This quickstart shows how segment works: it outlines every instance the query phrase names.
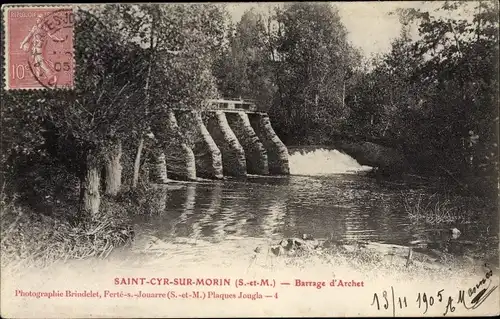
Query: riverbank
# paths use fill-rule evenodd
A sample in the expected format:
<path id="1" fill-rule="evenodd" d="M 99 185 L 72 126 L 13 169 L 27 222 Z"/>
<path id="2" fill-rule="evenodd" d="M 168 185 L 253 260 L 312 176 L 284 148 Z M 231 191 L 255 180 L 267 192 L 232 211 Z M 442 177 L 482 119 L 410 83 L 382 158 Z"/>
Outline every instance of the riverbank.
<path id="1" fill-rule="evenodd" d="M 280 255 L 273 253 L 271 249 L 277 242 L 261 238 L 244 238 L 229 236 L 222 241 L 185 238 L 160 238 L 140 233 L 128 246 L 117 247 L 105 258 L 96 255 L 82 260 L 71 259 L 55 261 L 48 267 L 41 268 L 35 263 L 11 264 L 5 265 L 6 274 L 21 278 L 33 271 L 42 271 L 48 273 L 62 269 L 93 269 L 103 266 L 103 270 L 110 272 L 114 269 L 118 272 L 124 271 L 132 277 L 136 277 L 144 272 L 167 272 L 173 275 L 172 270 L 179 271 L 179 277 L 184 270 L 204 266 L 207 270 L 218 271 L 225 269 L 231 272 L 233 267 L 235 271 L 242 271 L 246 274 L 257 273 L 277 273 L 281 270 L 290 270 L 303 272 L 315 277 L 317 271 L 325 275 L 339 272 L 362 274 L 368 281 L 389 277 L 396 282 L 408 280 L 440 280 L 453 277 L 467 278 L 475 276 L 486 268 L 492 270 L 495 275 L 500 274 L 498 265 L 485 263 L 483 259 L 466 256 L 456 256 L 445 253 L 435 254 L 414 250 L 408 259 L 408 247 L 386 244 L 359 242 L 347 242 L 307 251 L 296 251 Z"/>
<path id="2" fill-rule="evenodd" d="M 133 239 L 133 230 L 129 218 L 124 211 L 124 206 L 107 199 L 103 203 L 102 216 L 98 219 L 79 219 L 75 217 L 78 207 L 65 208 L 65 216 L 52 216 L 33 211 L 31 208 L 12 202 L 8 203 L 2 202 L 1 207 L 0 227 L 1 231 L 1 254 L 2 268 L 8 264 L 17 264 L 22 265 L 31 264 L 37 267 L 47 267 L 61 260 L 84 259 L 95 257 L 104 258 L 109 255 L 114 248 L 124 246 Z"/>
<path id="3" fill-rule="evenodd" d="M 211 241 L 185 238 L 165 239 L 147 235 L 139 237 L 132 245 L 131 251 L 141 256 L 147 261 L 151 255 L 161 259 L 166 257 L 174 263 L 206 263 L 209 259 L 211 266 L 232 264 L 243 262 L 249 268 L 256 268 L 262 270 L 276 270 L 281 267 L 286 268 L 301 269 L 305 271 L 312 270 L 318 267 L 332 270 L 342 269 L 365 274 L 373 278 L 382 277 L 389 273 L 396 280 L 427 278 L 444 278 L 459 273 L 465 277 L 473 274 L 487 264 L 498 274 L 498 263 L 492 264 L 478 256 L 456 256 L 452 254 L 425 250 L 413 249 L 410 259 L 408 257 L 409 247 L 405 246 L 357 241 L 325 242 L 315 249 L 292 249 L 281 254 L 277 254 L 273 248 L 280 245 L 280 241 L 266 239 L 230 237 L 221 241 Z M 490 257 L 498 259 L 498 255 Z"/>
<path id="4" fill-rule="evenodd" d="M 453 273 L 472 274 L 477 267 L 487 264 L 498 272 L 498 237 L 478 238 L 473 249 L 469 249 L 466 254 L 458 255 L 434 249 L 423 249 L 413 248 L 410 256 L 410 246 L 404 246 L 362 241 L 323 241 L 319 248 L 304 250 L 295 248 L 277 253 L 273 248 L 278 247 L 281 242 L 275 239 L 242 238 L 229 236 L 223 239 L 208 240 L 187 238 L 160 238 L 150 235 L 146 231 L 132 227 L 128 218 L 115 216 L 96 222 L 83 222 L 75 226 L 67 222 L 42 215 L 16 210 L 17 214 L 5 214 L 3 209 L 2 222 L 2 269 L 9 269 L 13 273 L 29 269 L 50 269 L 55 266 L 71 264 L 75 262 L 116 262 L 123 258 L 125 263 L 143 259 L 150 260 L 158 259 L 154 264 L 164 262 L 168 265 L 173 256 L 186 256 L 186 261 L 181 258 L 180 263 L 195 264 L 212 260 L 214 265 L 233 263 L 232 259 L 248 260 L 248 267 L 253 267 L 275 269 L 277 265 L 302 269 L 319 265 L 335 268 L 339 267 L 377 276 L 378 272 L 383 273 L 390 273 L 400 279 L 426 277 L 445 278 Z"/>
<path id="5" fill-rule="evenodd" d="M 435 160 L 414 155 L 404 154 L 396 148 L 370 142 L 355 142 L 347 140 L 338 139 L 325 141 L 322 145 L 287 145 L 290 155 L 298 154 L 306 158 L 319 157 L 323 160 L 333 156 L 336 161 L 328 162 L 322 161 L 321 172 L 335 172 L 339 166 L 342 170 L 342 164 L 347 163 L 358 171 L 367 171 L 368 176 L 382 180 L 412 182 L 416 181 L 442 185 L 442 190 L 458 192 L 466 196 L 472 195 L 486 197 L 496 200 L 500 189 L 500 184 L 498 178 L 498 170 L 488 171 L 473 171 L 470 166 L 462 171 L 451 171 L 445 166 L 432 164 Z M 335 156 L 335 152 L 341 154 Z M 343 157 L 349 158 L 344 161 Z"/>
<path id="6" fill-rule="evenodd" d="M 346 247 L 299 256 L 277 256 L 264 249 L 255 253 L 255 247 L 264 247 L 274 242 L 267 239 L 228 237 L 222 242 L 188 238 L 162 239 L 156 237 L 139 235 L 130 248 L 116 250 L 103 260 L 94 258 L 57 264 L 45 269 L 29 268 L 1 272 L 6 285 L 2 285 L 2 301 L 8 303 L 10 312 L 32 318 L 34 313 L 43 313 L 45 317 L 75 317 L 89 314 L 100 317 L 145 317 L 176 316 L 253 316 L 260 315 L 276 316 L 311 315 L 323 316 L 352 315 L 392 315 L 392 308 L 384 310 L 384 297 L 394 293 L 403 300 L 407 298 L 407 307 L 395 308 L 399 315 L 442 315 L 446 313 L 456 315 L 479 314 L 493 314 L 497 311 L 498 289 L 494 290 L 479 309 L 467 309 L 457 301 L 460 290 L 465 290 L 467 306 L 473 298 L 467 294 L 467 289 L 474 286 L 486 276 L 491 280 L 488 290 L 499 283 L 498 272 L 477 264 L 446 261 L 440 266 L 433 267 L 416 255 L 408 268 L 405 259 L 363 249 L 350 251 Z M 32 292 L 85 293 L 100 296 L 96 298 L 35 298 L 15 296 L 17 290 L 19 294 Z M 170 292 L 176 293 L 177 298 L 144 298 L 134 297 L 130 298 L 108 297 L 112 294 L 166 294 Z M 428 305 L 431 295 L 436 305 Z M 438 302 L 438 291 L 444 300 Z M 447 305 L 450 297 L 454 300 L 451 305 Z M 250 298 L 238 298 L 241 293 Z M 379 298 L 379 308 L 373 298 Z M 192 297 L 181 298 L 182 293 Z M 198 298 L 193 293 L 206 296 Z M 427 304 L 422 299 L 425 292 Z M 421 303 L 416 302 L 420 293 Z M 228 296 L 224 301 L 219 295 Z M 28 310 L 25 306 L 27 301 L 30 306 Z M 175 280 L 184 284 L 174 284 Z"/>

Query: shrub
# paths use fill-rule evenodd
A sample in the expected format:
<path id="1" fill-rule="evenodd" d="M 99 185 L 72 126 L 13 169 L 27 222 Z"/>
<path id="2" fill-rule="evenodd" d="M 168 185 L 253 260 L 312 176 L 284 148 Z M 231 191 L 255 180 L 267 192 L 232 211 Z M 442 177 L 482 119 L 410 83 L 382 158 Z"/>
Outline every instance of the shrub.
<path id="1" fill-rule="evenodd" d="M 411 221 L 418 222 L 424 222 L 429 224 L 456 223 L 471 223 L 471 216 L 464 211 L 460 206 L 454 203 L 451 199 L 446 197 L 443 198 L 435 193 L 426 199 L 424 199 L 421 193 L 416 200 L 408 196 L 403 195 L 404 199 L 403 202 L 404 208 Z"/>

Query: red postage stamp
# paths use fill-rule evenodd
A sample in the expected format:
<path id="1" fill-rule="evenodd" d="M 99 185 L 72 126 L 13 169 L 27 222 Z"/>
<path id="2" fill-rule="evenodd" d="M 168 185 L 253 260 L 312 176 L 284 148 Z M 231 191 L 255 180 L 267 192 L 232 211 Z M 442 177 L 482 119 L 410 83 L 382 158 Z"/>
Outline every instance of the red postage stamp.
<path id="1" fill-rule="evenodd" d="M 39 89 L 74 88 L 74 15 L 71 7 L 15 6 L 17 7 L 4 7 L 4 20 L 6 41 L 5 54 L 5 82 L 7 90 L 24 89 Z"/>

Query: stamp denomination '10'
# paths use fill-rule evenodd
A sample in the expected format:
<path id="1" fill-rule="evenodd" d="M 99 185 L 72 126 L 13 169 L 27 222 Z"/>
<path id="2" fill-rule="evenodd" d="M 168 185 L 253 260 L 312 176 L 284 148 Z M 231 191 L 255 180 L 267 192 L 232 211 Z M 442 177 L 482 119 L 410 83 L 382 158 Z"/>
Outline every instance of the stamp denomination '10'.
<path id="1" fill-rule="evenodd" d="M 71 7 L 38 7 L 22 6 L 20 7 L 5 7 L 3 16 L 6 29 L 6 50 L 5 81 L 7 90 L 18 89 L 39 89 L 74 88 L 74 15 Z"/>

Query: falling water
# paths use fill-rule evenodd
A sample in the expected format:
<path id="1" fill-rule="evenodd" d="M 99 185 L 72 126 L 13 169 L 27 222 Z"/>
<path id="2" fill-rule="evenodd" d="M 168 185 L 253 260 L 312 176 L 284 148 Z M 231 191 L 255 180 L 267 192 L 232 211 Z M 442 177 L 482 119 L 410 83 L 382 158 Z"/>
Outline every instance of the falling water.
<path id="1" fill-rule="evenodd" d="M 290 152 L 289 160 L 290 164 L 290 170 L 292 175 L 321 175 L 347 173 L 353 173 L 363 171 L 367 171 L 372 168 L 368 166 L 362 166 L 353 158 L 346 154 L 334 149 L 326 149 L 320 148 L 311 151 L 299 150 Z"/>

